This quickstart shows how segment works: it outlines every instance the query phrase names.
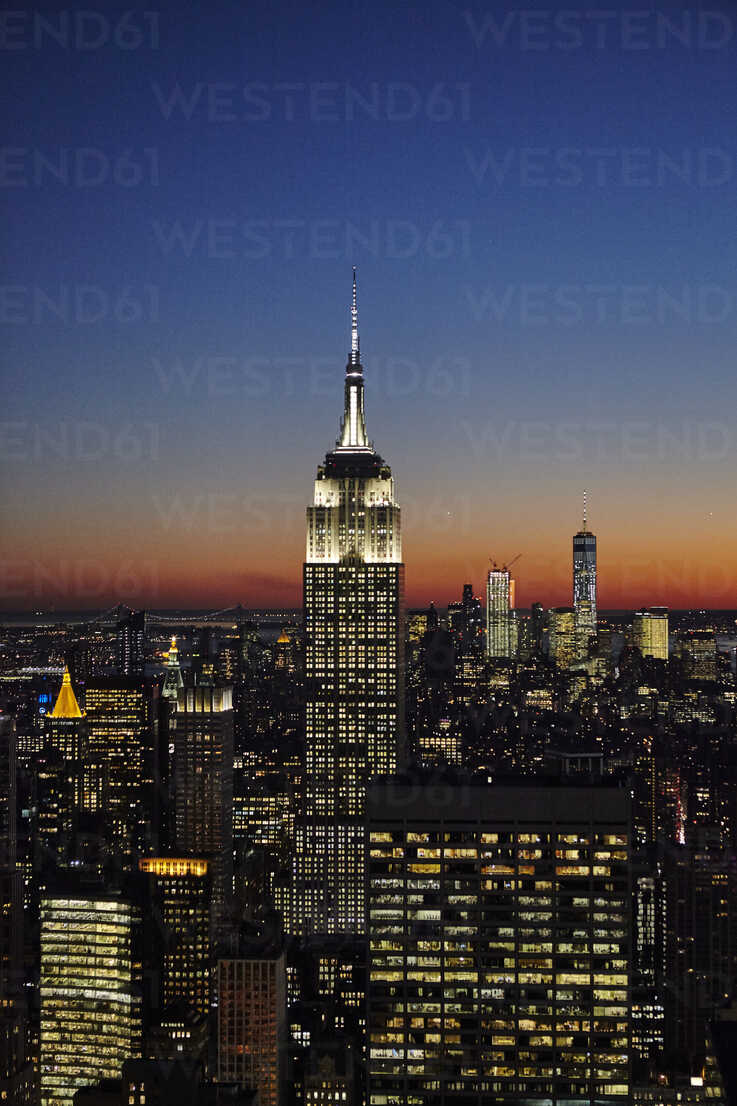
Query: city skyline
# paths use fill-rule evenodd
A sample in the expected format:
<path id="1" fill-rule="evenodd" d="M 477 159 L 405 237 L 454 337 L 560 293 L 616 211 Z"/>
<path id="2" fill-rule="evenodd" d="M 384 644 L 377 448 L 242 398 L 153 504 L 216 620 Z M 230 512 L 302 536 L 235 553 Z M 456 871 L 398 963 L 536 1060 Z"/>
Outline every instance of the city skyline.
<path id="1" fill-rule="evenodd" d="M 194 557 L 200 547 L 192 530 L 202 501 L 196 496 L 191 501 L 179 496 L 168 505 L 169 520 L 178 519 L 190 533 L 181 550 L 171 548 L 161 561 L 132 558 L 108 565 L 104 556 L 73 558 L 74 543 L 58 564 L 58 572 L 40 558 L 7 558 L 3 564 L 5 592 L 1 610 L 21 610 L 20 596 L 34 600 L 26 605 L 94 609 L 116 602 L 143 607 L 205 607 L 219 604 L 298 607 L 301 583 L 297 576 L 299 559 L 290 575 L 233 574 L 216 583 L 212 576 L 198 586 L 182 578 L 181 553 Z M 608 533 L 605 521 L 596 529 L 605 533 L 600 581 L 601 609 L 626 610 L 649 604 L 684 609 L 699 607 L 730 609 L 725 601 L 733 596 L 731 566 L 723 561 L 716 566 L 674 551 L 671 556 L 639 555 L 629 533 Z M 489 565 L 496 560 L 485 551 L 476 516 L 462 497 L 435 501 L 431 515 L 410 517 L 408 545 L 416 550 L 406 593 L 410 605 L 447 602 L 455 597 L 452 590 L 459 578 L 470 579 L 478 594 L 483 594 Z M 546 555 L 524 547 L 524 522 L 514 515 L 503 521 L 500 539 L 486 544 L 519 552 L 525 563 L 514 573 L 520 609 L 540 601 L 548 607 L 571 600 L 570 534 L 561 533 L 567 518 L 550 516 L 551 504 L 546 496 L 547 516 Z M 211 526 L 204 528 L 211 541 L 240 530 L 234 523 L 237 511 L 226 495 L 213 494 L 205 505 Z M 282 564 L 295 549 L 294 526 L 300 522 L 296 510 L 280 521 L 286 523 L 284 541 L 271 551 L 271 560 Z M 434 535 L 457 533 L 459 525 L 463 548 L 441 546 L 417 551 L 417 539 L 431 529 Z M 581 507 L 576 497 L 592 495 L 583 488 L 572 490 L 571 514 Z M 375 416 L 377 422 L 388 410 L 382 405 Z M 106 548 L 98 533 L 95 548 Z M 606 511 L 609 500 L 593 506 Z M 679 549 L 690 548 L 681 536 Z"/>
<path id="2" fill-rule="evenodd" d="M 421 11 L 379 4 L 372 16 L 331 2 L 312 14 L 281 5 L 214 5 L 183 20 L 170 2 L 130 18 L 121 32 L 112 13 L 92 24 L 22 12 L 4 28 L 11 111 L 0 177 L 8 205 L 8 268 L 1 301 L 6 407 L 1 446 L 4 513 L 16 523 L 2 546 L 2 608 L 100 606 L 122 599 L 139 606 L 294 605 L 299 599 L 304 479 L 316 452 L 333 438 L 344 341 L 346 276 L 355 263 L 361 277 L 367 410 L 381 448 L 392 457 L 404 506 L 408 602 L 451 599 L 457 578 L 469 579 L 481 595 L 489 554 L 501 560 L 524 550 L 518 578 L 520 605 L 568 603 L 569 547 L 585 485 L 599 542 L 600 606 L 732 606 L 737 522 L 729 508 L 735 456 L 734 408 L 734 172 L 737 150 L 729 112 L 737 47 L 730 6 L 608 18 L 578 12 L 572 34 L 534 13 L 434 2 Z"/>

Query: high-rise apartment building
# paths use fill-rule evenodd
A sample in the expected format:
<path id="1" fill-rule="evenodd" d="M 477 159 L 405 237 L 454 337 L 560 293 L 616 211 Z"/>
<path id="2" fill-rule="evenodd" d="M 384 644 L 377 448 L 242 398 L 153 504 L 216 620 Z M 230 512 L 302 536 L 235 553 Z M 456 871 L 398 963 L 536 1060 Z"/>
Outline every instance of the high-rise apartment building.
<path id="1" fill-rule="evenodd" d="M 511 580 L 509 570 L 493 568 L 487 575 L 487 608 L 486 612 L 487 648 L 487 656 L 494 658 L 510 658 L 513 654 L 513 642 L 511 596 Z"/>
<path id="2" fill-rule="evenodd" d="M 653 607 L 643 609 L 635 613 L 633 619 L 633 635 L 634 643 L 643 655 L 659 659 L 668 660 L 669 652 L 669 613 L 667 607 Z"/>
<path id="3" fill-rule="evenodd" d="M 40 986 L 41 1008 L 40 1065 L 41 1106 L 70 1106 L 77 1088 L 120 1077 L 123 1062 L 131 1056 L 133 1044 L 140 1032 L 140 998 L 134 993 L 131 953 L 135 908 L 120 897 L 102 892 L 76 892 L 65 895 L 53 895 L 41 900 L 41 967 Z"/>
<path id="4" fill-rule="evenodd" d="M 478 1102 L 545 1104 L 627 1104 L 630 1086 L 630 950 L 629 795 L 621 787 L 540 780 L 540 784 L 448 784 L 410 779 L 381 782 L 371 788 L 368 801 L 369 859 L 367 916 L 369 948 L 367 1013 L 369 1101 L 373 1106 Z"/>
<path id="5" fill-rule="evenodd" d="M 346 367 L 342 427 L 335 447 L 318 468 L 312 505 L 307 508 L 307 544 L 304 571 L 305 751 L 302 809 L 297 823 L 292 892 L 286 911 L 287 927 L 294 932 L 320 934 L 361 932 L 364 918 L 365 838 L 365 795 L 371 777 L 395 771 L 403 729 L 403 575 L 400 516 L 391 470 L 368 440 L 364 416 L 364 381 L 359 348 L 354 270 L 351 349 Z"/>
<path id="6" fill-rule="evenodd" d="M 586 494 L 584 491 L 583 528 L 573 536 L 573 606 L 576 613 L 576 625 L 579 644 L 579 649 L 588 642 L 588 637 L 595 635 L 597 630 L 597 545 L 596 536 L 587 528 L 586 505 Z"/>

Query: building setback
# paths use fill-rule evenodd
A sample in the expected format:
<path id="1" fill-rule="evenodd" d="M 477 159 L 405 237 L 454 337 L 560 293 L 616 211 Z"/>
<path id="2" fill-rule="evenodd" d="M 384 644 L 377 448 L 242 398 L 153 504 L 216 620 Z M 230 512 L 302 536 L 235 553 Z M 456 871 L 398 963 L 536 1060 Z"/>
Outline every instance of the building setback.
<path id="1" fill-rule="evenodd" d="M 297 822 L 293 882 L 284 917 L 290 933 L 314 934 L 360 933 L 364 919 L 365 837 L 365 795 L 371 777 L 395 771 L 403 726 L 403 574 L 400 517 L 391 471 L 368 440 L 364 418 L 363 369 L 360 361 L 354 270 L 351 350 L 346 368 L 344 413 L 338 441 L 316 473 L 313 504 L 307 508 L 307 542 L 304 578 L 305 692 L 305 763 L 302 808 Z"/>

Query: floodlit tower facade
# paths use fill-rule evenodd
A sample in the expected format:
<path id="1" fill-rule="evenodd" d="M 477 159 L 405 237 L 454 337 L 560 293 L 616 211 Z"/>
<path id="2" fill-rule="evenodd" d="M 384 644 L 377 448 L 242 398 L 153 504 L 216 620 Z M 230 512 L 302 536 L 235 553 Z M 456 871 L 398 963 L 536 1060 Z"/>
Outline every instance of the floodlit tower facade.
<path id="1" fill-rule="evenodd" d="M 403 575 L 400 517 L 391 471 L 367 437 L 364 413 L 364 382 L 359 347 L 354 269 L 351 317 L 352 341 L 345 377 L 343 417 L 337 444 L 318 468 L 312 505 L 307 508 L 307 537 L 304 581 L 305 676 L 306 680 L 305 763 L 302 811 L 297 823 L 294 877 L 290 904 L 286 909 L 287 926 L 292 932 L 310 934 L 359 933 L 363 931 L 365 858 L 365 797 L 370 778 L 396 771 L 403 725 Z"/>
<path id="2" fill-rule="evenodd" d="M 587 515 L 586 492 L 584 492 L 583 522 L 582 529 L 573 536 L 573 606 L 576 613 L 576 633 L 580 642 L 587 642 L 589 637 L 595 635 L 597 630 L 597 545 L 596 536 L 587 528 Z"/>
<path id="3" fill-rule="evenodd" d="M 494 658 L 507 658 L 512 656 L 511 580 L 509 570 L 505 568 L 501 569 L 495 568 L 489 571 L 487 581 L 487 656 Z"/>
<path id="4" fill-rule="evenodd" d="M 184 683 L 179 660 L 179 651 L 176 644 L 176 636 L 171 638 L 170 648 L 167 654 L 166 670 L 161 693 L 162 698 L 176 702 L 180 692 L 184 688 Z"/>
<path id="5" fill-rule="evenodd" d="M 70 827 L 76 815 L 85 805 L 85 786 L 88 791 L 91 785 L 89 771 L 85 774 L 86 763 L 88 755 L 88 730 L 86 716 L 79 706 L 72 684 L 69 668 L 65 667 L 61 687 L 54 707 L 44 719 L 45 742 L 62 758 L 65 797 L 62 803 L 64 809 L 59 811 L 61 823 L 65 821 Z"/>

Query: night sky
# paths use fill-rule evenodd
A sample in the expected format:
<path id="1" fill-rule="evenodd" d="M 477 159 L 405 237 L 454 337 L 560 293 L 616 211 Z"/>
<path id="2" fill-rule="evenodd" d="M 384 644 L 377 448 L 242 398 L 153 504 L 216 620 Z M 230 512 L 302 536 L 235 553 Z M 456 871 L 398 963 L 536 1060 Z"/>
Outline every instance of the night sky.
<path id="1" fill-rule="evenodd" d="M 395 474 L 402 508 L 408 601 L 413 604 L 457 598 L 466 579 L 481 593 L 489 556 L 501 561 L 523 553 L 515 568 L 518 605 L 570 603 L 570 545 L 588 488 L 590 527 L 599 535 L 599 606 L 737 606 L 735 482 L 737 447 L 737 13 L 730 3 L 641 6 L 470 4 L 216 2 L 203 10 L 172 3 L 131 10 L 127 3 L 18 10 L 1 27 L 6 109 L 0 180 L 6 223 L 1 317 L 5 390 L 1 429 L 4 607 L 100 607 L 118 601 L 155 606 L 298 605 L 306 519 L 315 468 L 336 437 L 348 347 L 351 265 L 357 266 L 368 431 Z"/>

